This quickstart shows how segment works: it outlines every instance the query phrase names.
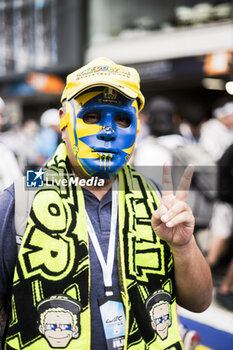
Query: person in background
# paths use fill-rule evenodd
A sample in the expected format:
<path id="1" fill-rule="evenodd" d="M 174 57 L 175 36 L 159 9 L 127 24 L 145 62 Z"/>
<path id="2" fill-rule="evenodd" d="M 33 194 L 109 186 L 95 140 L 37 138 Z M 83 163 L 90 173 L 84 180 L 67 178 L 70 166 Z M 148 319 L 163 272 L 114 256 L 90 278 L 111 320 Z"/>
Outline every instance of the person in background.
<path id="1" fill-rule="evenodd" d="M 38 160 L 38 154 L 37 139 L 39 131 L 39 126 L 35 119 L 26 119 L 16 135 L 18 143 L 17 154 L 18 161 L 22 170 L 25 175 L 27 170 L 35 170 L 39 167 Z"/>
<path id="2" fill-rule="evenodd" d="M 204 123 L 201 129 L 201 134 L 199 142 L 202 147 L 210 154 L 216 165 L 227 149 L 233 142 L 233 102 L 232 98 L 227 98 L 218 102 L 218 106 L 213 110 L 213 118 Z M 228 242 L 232 232 L 232 226 L 233 222 L 232 209 L 227 202 L 223 202 L 218 197 L 214 203 L 212 216 L 209 227 L 211 235 L 210 243 L 208 249 L 206 258 L 211 267 L 214 268 L 218 264 L 220 259 L 226 252 Z"/>
<path id="3" fill-rule="evenodd" d="M 4 144 L 0 142 L 0 160 L 1 158 L 0 165 L 0 193 L 2 193 L 4 189 L 10 185 L 14 180 L 22 175 L 20 168 L 16 159 L 14 155 Z M 2 131 L 4 123 L 4 116 L 5 104 L 2 98 L 0 96 L 0 132 Z"/>
<path id="4" fill-rule="evenodd" d="M 228 266 L 223 280 L 221 284 L 216 293 L 216 299 L 219 304 L 226 309 L 230 311 L 233 311 L 233 259 L 232 257 Z"/>
<path id="5" fill-rule="evenodd" d="M 134 159 L 134 165 L 143 175 L 152 180 L 160 186 L 162 182 L 162 169 L 165 162 L 172 164 L 172 151 L 179 146 L 184 146 L 186 142 L 185 138 L 179 134 L 179 131 L 175 122 L 176 116 L 176 112 L 174 104 L 171 101 L 164 97 L 159 96 L 152 99 L 149 103 L 147 110 L 147 122 L 149 129 L 149 135 L 145 137 L 135 150 Z"/>
<path id="6" fill-rule="evenodd" d="M 202 124 L 199 142 L 206 151 L 212 156 L 215 161 L 218 161 L 223 154 L 226 149 L 233 143 L 233 99 L 229 97 L 216 101 L 216 106 L 213 110 L 213 117 Z"/>
<path id="7" fill-rule="evenodd" d="M 229 225 L 231 234 L 227 242 L 228 250 L 228 258 L 230 259 L 225 276 L 220 286 L 217 290 L 216 295 L 216 299 L 220 305 L 229 310 L 233 312 L 233 233 L 233 183 L 233 143 L 224 153 L 218 162 L 218 199 L 222 201 L 228 207 L 231 212 L 230 216 L 224 219 L 230 221 Z"/>
<path id="8" fill-rule="evenodd" d="M 199 141 L 201 130 L 202 124 L 206 121 L 207 117 L 206 111 L 204 109 L 201 105 L 191 103 L 183 108 L 181 113 L 182 119 L 182 121 L 179 126 L 179 130 L 182 136 L 183 136 L 189 141 L 193 143 L 197 143 Z"/>
<path id="9" fill-rule="evenodd" d="M 59 122 L 58 109 L 52 108 L 45 111 L 41 116 L 40 121 L 41 129 L 37 136 L 37 148 L 38 156 L 37 160 L 38 166 L 42 166 L 49 158 L 53 156 L 59 143 L 61 139 L 59 127 Z"/>

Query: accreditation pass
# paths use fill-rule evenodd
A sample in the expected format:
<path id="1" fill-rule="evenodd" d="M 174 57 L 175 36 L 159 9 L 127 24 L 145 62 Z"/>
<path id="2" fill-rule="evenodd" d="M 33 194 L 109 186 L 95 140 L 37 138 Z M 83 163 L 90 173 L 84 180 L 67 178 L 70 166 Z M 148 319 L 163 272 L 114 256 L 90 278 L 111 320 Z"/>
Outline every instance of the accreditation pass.
<path id="1" fill-rule="evenodd" d="M 107 344 L 108 350 L 123 350 L 124 348 L 125 339 L 126 321 L 125 316 L 124 307 L 122 302 L 118 296 L 108 296 L 98 300 L 103 326 Z"/>

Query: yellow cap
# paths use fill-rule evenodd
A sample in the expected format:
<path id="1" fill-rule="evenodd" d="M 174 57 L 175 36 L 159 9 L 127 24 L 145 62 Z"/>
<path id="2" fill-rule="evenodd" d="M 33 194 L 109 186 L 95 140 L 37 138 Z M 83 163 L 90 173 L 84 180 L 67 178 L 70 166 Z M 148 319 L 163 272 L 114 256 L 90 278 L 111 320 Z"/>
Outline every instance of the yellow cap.
<path id="1" fill-rule="evenodd" d="M 66 85 L 61 98 L 61 103 L 65 100 L 70 100 L 77 96 L 86 90 L 96 86 L 108 86 L 114 88 L 129 98 L 132 99 L 138 98 L 139 102 L 139 111 L 143 108 L 145 100 L 143 95 L 140 90 L 140 78 L 138 72 L 133 68 L 121 65 L 116 64 L 108 58 L 101 57 L 95 59 L 84 66 L 68 75 L 66 81 Z"/>

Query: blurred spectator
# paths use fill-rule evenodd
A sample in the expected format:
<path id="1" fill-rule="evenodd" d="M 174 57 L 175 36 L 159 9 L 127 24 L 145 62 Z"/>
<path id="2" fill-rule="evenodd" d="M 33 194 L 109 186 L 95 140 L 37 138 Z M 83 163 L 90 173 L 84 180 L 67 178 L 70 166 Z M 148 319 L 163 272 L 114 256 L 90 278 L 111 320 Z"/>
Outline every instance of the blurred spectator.
<path id="1" fill-rule="evenodd" d="M 24 174 L 27 170 L 33 170 L 38 168 L 38 156 L 39 156 L 37 148 L 37 136 L 39 132 L 39 126 L 37 122 L 33 119 L 29 119 L 24 122 L 24 123 L 17 134 L 18 146 L 18 151 L 17 149 L 19 163 L 21 168 Z"/>
<path id="2" fill-rule="evenodd" d="M 1 158 L 0 167 L 0 193 L 7 187 L 17 178 L 21 176 L 21 172 L 17 161 L 14 155 L 4 144 L 0 143 L 0 160 Z M 5 107 L 5 103 L 0 96 L 0 132 L 2 131 L 3 123 L 3 115 Z"/>
<path id="3" fill-rule="evenodd" d="M 233 205 L 233 143 L 224 153 L 223 155 L 218 162 L 218 197 L 221 201 L 226 202 L 227 202 L 232 205 Z"/>
<path id="4" fill-rule="evenodd" d="M 40 121 L 41 129 L 39 133 L 37 138 L 38 156 L 38 162 L 39 166 L 43 166 L 43 165 L 54 153 L 57 147 L 57 146 L 61 139 L 59 124 L 59 111 L 53 108 L 45 111 L 41 116 Z"/>
<path id="5" fill-rule="evenodd" d="M 199 141 L 202 146 L 213 158 L 216 162 L 221 157 L 224 152 L 233 142 L 233 100 L 228 98 L 219 101 L 219 106 L 213 110 L 213 116 L 214 117 L 204 123 L 201 129 L 200 141 Z"/>
<path id="6" fill-rule="evenodd" d="M 186 142 L 184 138 L 180 135 L 178 130 L 174 121 L 175 115 L 175 107 L 169 100 L 163 97 L 156 97 L 151 100 L 148 107 L 148 124 L 150 132 L 150 135 L 146 136 L 136 149 L 134 160 L 134 165 L 141 173 L 154 181 L 158 184 L 161 184 L 162 178 L 162 167 L 165 162 L 172 163 L 172 151 L 179 146 L 183 146 Z"/>
<path id="7" fill-rule="evenodd" d="M 210 227 L 211 227 L 212 238 L 210 244 L 207 256 L 207 261 L 211 267 L 215 267 L 219 261 L 221 257 L 225 255 L 229 249 L 229 243 L 232 238 L 233 222 L 233 154 L 233 143 L 224 153 L 218 162 L 218 200 L 216 201 L 214 209 Z"/>
<path id="8" fill-rule="evenodd" d="M 232 290 L 233 286 L 233 258 L 232 258 L 227 269 L 227 271 L 223 281 L 221 285 L 216 294 L 216 299 L 220 305 L 227 309 L 231 311 L 233 311 L 233 294 Z"/>
<path id="9" fill-rule="evenodd" d="M 201 130 L 200 143 L 204 149 L 206 149 L 216 163 L 223 155 L 226 150 L 233 142 L 233 100 L 227 98 L 220 102 L 220 105 L 214 110 L 213 114 L 215 118 L 211 119 L 204 124 Z M 225 252 L 230 235 L 231 237 L 232 225 L 232 210 L 228 203 L 222 201 L 219 198 L 214 204 L 212 217 L 210 223 L 211 240 L 209 246 L 206 258 L 211 267 L 216 266 L 220 258 Z"/>
<path id="10" fill-rule="evenodd" d="M 224 203 L 228 205 L 229 211 L 229 215 L 224 219 L 229 221 L 229 227 L 231 227 L 231 233 L 230 242 L 227 241 L 229 249 L 231 260 L 227 270 L 226 274 L 222 283 L 219 289 L 216 294 L 216 298 L 219 303 L 224 307 L 232 311 L 233 311 L 233 295 L 232 291 L 233 285 L 233 239 L 232 235 L 233 229 L 233 143 L 226 151 L 221 158 L 218 163 L 219 174 L 218 183 L 218 198 Z"/>
<path id="11" fill-rule="evenodd" d="M 198 142 L 200 137 L 201 127 L 203 123 L 206 119 L 206 113 L 203 107 L 199 105 L 195 104 L 191 104 L 183 108 L 182 113 L 182 121 L 179 126 L 180 132 L 183 136 L 191 142 L 194 143 Z"/>
<path id="12" fill-rule="evenodd" d="M 4 130 L 4 117 L 5 103 L 1 97 L 0 98 L 0 132 L 3 132 Z"/>

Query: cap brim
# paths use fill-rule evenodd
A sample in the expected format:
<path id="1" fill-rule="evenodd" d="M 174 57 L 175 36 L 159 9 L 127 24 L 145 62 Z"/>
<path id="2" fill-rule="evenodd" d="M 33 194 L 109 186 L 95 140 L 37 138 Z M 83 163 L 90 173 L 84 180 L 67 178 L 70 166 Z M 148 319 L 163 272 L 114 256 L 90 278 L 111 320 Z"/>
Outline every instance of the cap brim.
<path id="1" fill-rule="evenodd" d="M 117 84 L 111 83 L 104 81 L 100 81 L 97 83 L 89 84 L 91 83 L 84 85 L 83 84 L 81 89 L 77 89 L 74 93 L 74 91 L 69 95 L 67 96 L 67 100 L 70 100 L 76 97 L 77 97 L 83 92 L 94 87 L 101 86 L 105 86 L 114 88 L 121 93 L 127 97 L 131 99 L 134 99 L 138 97 L 138 94 L 132 90 L 124 86 Z"/>

